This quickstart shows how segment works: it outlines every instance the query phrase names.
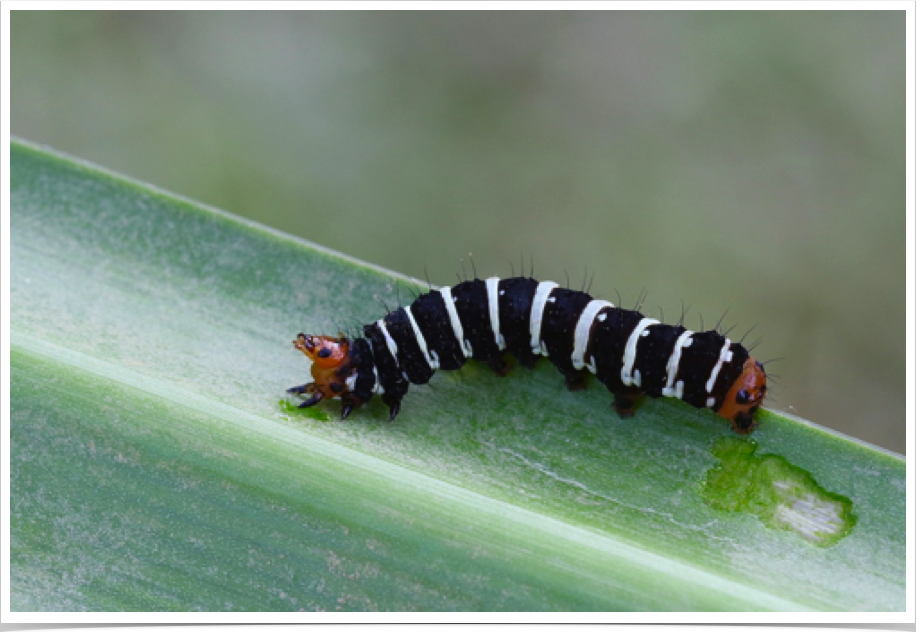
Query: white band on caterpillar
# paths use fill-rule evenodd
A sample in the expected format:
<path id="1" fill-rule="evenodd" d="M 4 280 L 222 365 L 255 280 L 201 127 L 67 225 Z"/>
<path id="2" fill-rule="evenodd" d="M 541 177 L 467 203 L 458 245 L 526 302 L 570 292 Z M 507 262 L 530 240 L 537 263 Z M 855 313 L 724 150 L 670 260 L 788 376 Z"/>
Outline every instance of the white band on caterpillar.
<path id="1" fill-rule="evenodd" d="M 682 400 L 684 387 L 684 381 L 679 381 L 675 387 L 675 381 L 683 349 L 691 345 L 693 332 L 688 329 L 680 334 L 675 344 L 674 348 L 667 364 L 667 375 L 666 386 L 662 389 L 662 394 L 667 397 L 675 397 Z"/>
<path id="2" fill-rule="evenodd" d="M 443 287 L 438 290 L 442 297 L 447 311 L 454 334 L 464 356 L 467 358 L 471 357 L 473 353 L 471 346 L 464 337 L 463 327 L 459 318 L 451 292 L 451 287 Z"/>
<path id="3" fill-rule="evenodd" d="M 621 380 L 623 385 L 641 387 L 641 376 L 638 370 L 634 373 L 633 368 L 636 358 L 637 345 L 640 337 L 648 335 L 647 328 L 655 324 L 659 324 L 658 320 L 650 318 L 643 318 L 637 325 L 629 337 L 626 344 L 621 373 Z"/>
<path id="4" fill-rule="evenodd" d="M 551 292 L 558 287 L 557 283 L 547 281 L 539 283 L 532 304 L 530 318 L 530 341 L 532 352 L 536 354 L 548 355 L 546 349 L 541 340 L 541 327 L 543 316 L 547 301 Z"/>
<path id="5" fill-rule="evenodd" d="M 613 304 L 607 301 L 599 300 L 593 300 L 588 303 L 577 321 L 574 338 L 574 346 L 571 358 L 573 367 L 578 370 L 587 366 L 592 373 L 596 373 L 596 368 L 594 362 L 588 363 L 584 360 L 590 336 L 591 329 L 595 319 L 601 310 L 607 308 L 614 308 Z"/>
<path id="6" fill-rule="evenodd" d="M 500 350 L 504 350 L 506 346 L 505 340 L 500 330 L 498 295 L 498 285 L 500 280 L 497 276 L 486 279 L 488 299 L 488 306 L 491 326 L 494 336 L 494 340 L 497 346 Z"/>
<path id="7" fill-rule="evenodd" d="M 424 337 L 417 324 L 411 310 L 413 306 L 409 306 L 404 310 L 407 315 L 413 330 L 414 335 L 419 347 L 431 369 L 438 370 L 439 366 L 438 359 L 431 356 L 429 352 L 427 344 Z"/>

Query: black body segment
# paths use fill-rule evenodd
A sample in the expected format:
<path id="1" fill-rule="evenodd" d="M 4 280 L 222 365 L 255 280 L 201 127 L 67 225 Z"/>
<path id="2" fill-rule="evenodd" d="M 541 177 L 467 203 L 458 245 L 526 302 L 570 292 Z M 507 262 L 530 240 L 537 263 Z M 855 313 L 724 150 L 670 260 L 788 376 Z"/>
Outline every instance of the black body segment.
<path id="1" fill-rule="evenodd" d="M 638 312 L 620 309 L 612 309 L 602 312 L 608 315 L 603 322 L 599 320 L 592 328 L 589 351 L 596 367 L 596 377 L 602 383 L 614 394 L 621 392 L 624 388 L 621 378 L 621 372 L 626 345 L 630 335 L 644 317 Z"/>
<path id="2" fill-rule="evenodd" d="M 647 335 L 641 338 L 638 345 L 634 369 L 640 372 L 641 378 L 641 389 L 648 395 L 654 397 L 660 397 L 667 381 L 667 365 L 675 346 L 677 339 L 686 328 L 659 324 L 654 324 L 646 330 Z"/>
<path id="3" fill-rule="evenodd" d="M 420 295 L 410 307 L 413 315 L 426 341 L 428 348 L 438 356 L 439 368 L 443 370 L 455 370 L 462 367 L 466 359 L 454 334 L 448 313 L 441 292 L 433 291 L 427 294 Z"/>
<path id="4" fill-rule="evenodd" d="M 354 393 L 357 398 L 362 401 L 367 401 L 371 398 L 376 382 L 373 357 L 369 343 L 364 339 L 356 339 L 353 343 L 353 353 L 357 359 L 357 377 L 354 384 Z"/>
<path id="5" fill-rule="evenodd" d="M 706 384 L 719 358 L 720 353 L 725 341 L 723 336 L 713 330 L 692 335 L 692 344 L 683 350 L 678 378 L 684 381 L 683 401 L 693 406 L 700 408 L 706 407 L 707 400 L 710 396 L 706 389 Z"/>
<path id="6" fill-rule="evenodd" d="M 498 285 L 499 305 L 499 316 L 501 333 L 505 339 L 506 351 L 518 360 L 523 366 L 532 367 L 539 357 L 531 352 L 530 337 L 530 315 L 534 296 L 538 286 L 538 280 L 522 277 L 500 280 Z"/>
<path id="7" fill-rule="evenodd" d="M 566 378 L 570 387 L 578 387 L 585 375 L 582 370 L 574 369 L 571 359 L 574 347 L 575 332 L 579 317 L 592 298 L 588 293 L 560 288 L 555 288 L 550 294 L 544 309 L 541 330 L 541 339 L 547 349 L 549 360 Z"/>
<path id="8" fill-rule="evenodd" d="M 377 322 L 364 326 L 364 333 L 371 346 L 375 367 L 377 371 L 380 385 L 384 390 L 384 394 L 390 399 L 400 400 L 407 392 L 410 384 L 398 364 L 397 358 L 391 354 L 385 337 Z"/>
<path id="9" fill-rule="evenodd" d="M 398 354 L 398 364 L 412 384 L 426 384 L 436 371 L 430 365 L 420 347 L 419 342 L 404 307 L 385 315 L 384 321 L 389 334 L 397 344 Z"/>
<path id="10" fill-rule="evenodd" d="M 457 313 L 462 324 L 464 336 L 473 350 L 473 359 L 480 361 L 487 362 L 501 356 L 502 353 L 496 343 L 490 319 L 487 289 L 485 281 L 478 279 L 463 282 L 451 288 L 451 294 L 454 300 Z"/>

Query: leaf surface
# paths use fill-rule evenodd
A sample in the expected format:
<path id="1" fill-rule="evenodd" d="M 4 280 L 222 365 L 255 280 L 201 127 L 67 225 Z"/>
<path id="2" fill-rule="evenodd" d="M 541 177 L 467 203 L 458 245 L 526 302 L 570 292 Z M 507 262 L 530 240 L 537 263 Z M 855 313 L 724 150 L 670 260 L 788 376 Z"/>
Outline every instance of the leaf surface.
<path id="1" fill-rule="evenodd" d="M 386 308 L 425 288 L 403 277 L 30 145 L 11 144 L 11 608 L 19 610 L 895 610 L 905 609 L 905 462 L 898 457 L 800 420 L 764 410 L 753 438 L 737 438 L 722 419 L 671 400 L 647 401 L 632 419 L 620 419 L 610 408 L 611 396 L 595 381 L 586 392 L 569 393 L 549 362 L 499 378 L 473 362 L 459 372 L 439 373 L 428 387 L 412 388 L 394 424 L 377 400 L 340 422 L 338 402 L 303 411 L 285 396 L 285 388 L 308 381 L 308 362 L 290 344 L 298 331 L 333 334 L 379 318 Z M 302 221 L 328 221 L 320 209 L 305 209 Z"/>

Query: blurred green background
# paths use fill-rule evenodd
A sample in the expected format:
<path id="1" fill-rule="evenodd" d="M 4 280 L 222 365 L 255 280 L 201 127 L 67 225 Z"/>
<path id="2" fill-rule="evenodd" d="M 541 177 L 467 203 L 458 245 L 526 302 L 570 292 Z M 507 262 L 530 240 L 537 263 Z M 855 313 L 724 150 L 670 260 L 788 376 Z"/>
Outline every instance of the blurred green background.
<path id="1" fill-rule="evenodd" d="M 769 405 L 902 453 L 905 447 L 905 13 L 891 12 L 14 12 L 11 19 L 11 132 L 393 270 L 451 285 L 470 252 L 480 275 L 511 275 L 509 260 L 534 257 L 536 276 L 581 285 L 586 269 L 595 276 L 592 294 L 633 306 L 643 288 L 649 291 L 643 312 L 677 321 L 682 301 L 691 306 L 687 326 L 713 325 L 727 308 L 726 326 L 737 325 L 733 338 L 757 323 L 749 341 L 762 336 L 757 358 L 785 358 L 767 367 L 780 377 Z"/>

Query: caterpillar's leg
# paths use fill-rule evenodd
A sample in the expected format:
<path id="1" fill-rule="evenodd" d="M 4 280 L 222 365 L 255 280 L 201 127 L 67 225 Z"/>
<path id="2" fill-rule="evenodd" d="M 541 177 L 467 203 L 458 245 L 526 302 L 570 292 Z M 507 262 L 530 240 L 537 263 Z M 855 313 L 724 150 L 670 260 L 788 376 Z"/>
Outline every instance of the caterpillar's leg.
<path id="1" fill-rule="evenodd" d="M 390 397 L 388 391 L 382 395 L 382 399 L 385 404 L 388 405 L 390 413 L 389 421 L 393 421 L 396 417 L 400 411 L 401 399 L 400 397 Z"/>
<path id="2" fill-rule="evenodd" d="M 324 397 L 322 392 L 319 391 L 312 394 L 310 398 L 306 400 L 299 404 L 298 408 L 305 408 L 313 406 L 320 402 Z"/>
<path id="3" fill-rule="evenodd" d="M 505 360 L 504 356 L 498 356 L 491 359 L 486 362 L 487 366 L 497 375 L 501 377 L 507 375 L 511 370 L 511 364 Z"/>
<path id="4" fill-rule="evenodd" d="M 613 393 L 615 400 L 613 405 L 616 411 L 621 417 L 629 417 L 633 415 L 637 404 L 644 393 L 638 387 L 625 387 L 620 390 Z"/>
<path id="5" fill-rule="evenodd" d="M 589 371 L 582 369 L 584 370 L 579 370 L 569 373 L 565 373 L 565 382 L 569 391 L 574 391 L 585 390 L 587 386 L 587 382 L 586 382 Z"/>
<path id="6" fill-rule="evenodd" d="M 345 393 L 342 397 L 342 402 L 341 419 L 345 420 L 353 410 L 360 407 L 364 403 L 363 400 L 351 393 Z"/>
<path id="7" fill-rule="evenodd" d="M 521 365 L 528 369 L 533 369 L 535 366 L 540 356 L 536 355 L 527 347 L 526 347 L 518 352 L 513 351 L 513 354 Z"/>
<path id="8" fill-rule="evenodd" d="M 310 407 L 315 405 L 324 399 L 325 396 L 316 383 L 309 383 L 306 384 L 289 388 L 287 392 L 299 395 L 305 394 L 309 394 L 310 398 L 302 402 L 298 407 L 303 408 Z"/>

